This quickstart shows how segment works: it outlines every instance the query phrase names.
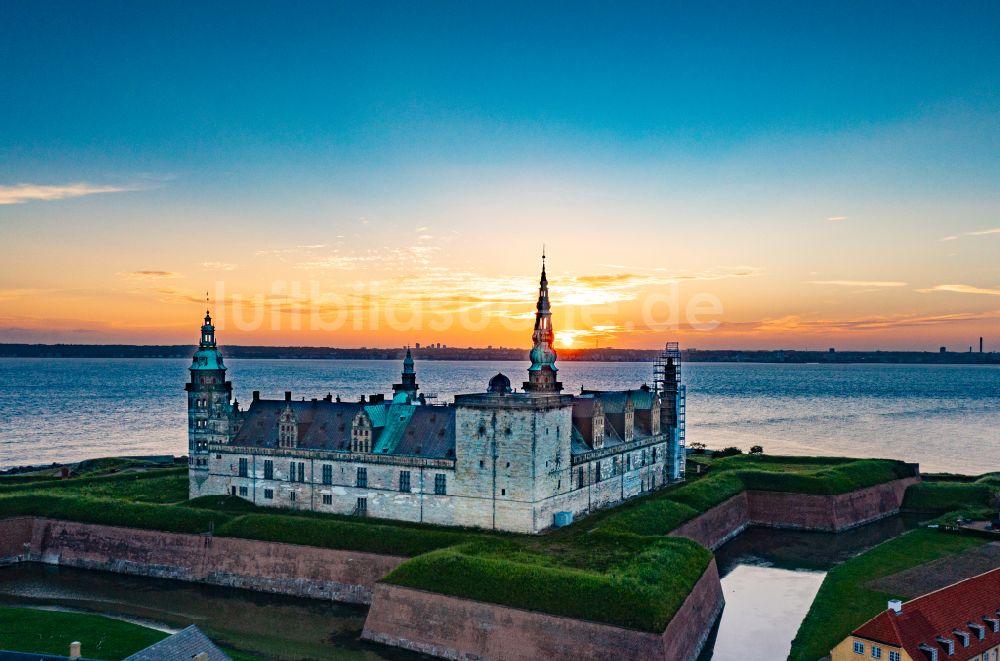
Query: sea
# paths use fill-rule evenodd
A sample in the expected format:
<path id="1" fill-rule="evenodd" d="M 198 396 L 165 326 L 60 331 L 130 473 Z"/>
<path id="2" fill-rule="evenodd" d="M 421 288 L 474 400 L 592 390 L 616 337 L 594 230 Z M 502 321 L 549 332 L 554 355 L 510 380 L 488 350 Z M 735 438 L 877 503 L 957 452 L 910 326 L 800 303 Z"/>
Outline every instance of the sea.
<path id="1" fill-rule="evenodd" d="M 920 464 L 922 471 L 974 474 L 1000 470 L 1000 366 L 973 366 L 684 363 L 681 376 L 687 388 L 687 443 L 702 443 L 710 448 L 762 446 L 766 454 L 778 454 L 898 458 Z M 0 468 L 74 461 L 101 456 L 186 454 L 186 399 L 184 389 L 189 361 L 169 359 L 58 359 L 0 358 Z M 245 407 L 256 389 L 265 397 L 279 398 L 289 389 L 295 399 L 335 395 L 347 400 L 390 391 L 390 385 L 398 380 L 401 364 L 396 361 L 360 360 L 227 360 L 235 397 Z M 446 403 L 459 393 L 483 392 L 490 377 L 501 371 L 517 384 L 526 377 L 526 363 L 493 361 L 417 361 L 419 389 L 432 396 L 431 402 Z M 563 362 L 558 373 L 566 391 L 633 388 L 653 380 L 651 363 Z"/>

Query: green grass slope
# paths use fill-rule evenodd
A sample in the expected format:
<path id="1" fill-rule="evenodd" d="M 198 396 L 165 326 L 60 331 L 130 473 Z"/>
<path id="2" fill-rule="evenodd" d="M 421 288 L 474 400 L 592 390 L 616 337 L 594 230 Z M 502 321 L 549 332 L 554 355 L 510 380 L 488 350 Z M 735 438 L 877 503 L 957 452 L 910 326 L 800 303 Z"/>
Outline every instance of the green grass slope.
<path id="1" fill-rule="evenodd" d="M 811 607 L 801 625 L 793 642 L 789 659 L 793 661 L 815 661 L 825 656 L 853 630 L 886 608 L 887 600 L 898 596 L 871 590 L 865 586 L 871 580 L 891 575 L 903 570 L 983 544 L 986 540 L 972 537 L 949 534 L 929 529 L 920 529 L 912 531 L 882 544 L 834 568 L 827 574 Z"/>

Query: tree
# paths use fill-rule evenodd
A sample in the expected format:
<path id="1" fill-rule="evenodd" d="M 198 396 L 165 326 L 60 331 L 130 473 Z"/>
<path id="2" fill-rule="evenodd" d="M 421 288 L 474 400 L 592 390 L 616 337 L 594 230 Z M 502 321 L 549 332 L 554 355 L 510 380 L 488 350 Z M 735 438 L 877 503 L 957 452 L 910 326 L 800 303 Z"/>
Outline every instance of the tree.
<path id="1" fill-rule="evenodd" d="M 718 451 L 714 452 L 715 456 L 725 457 L 729 456 L 742 455 L 743 451 L 739 448 L 734 446 L 730 446 Z"/>
<path id="2" fill-rule="evenodd" d="M 759 445 L 754 445 L 749 449 L 749 454 L 754 455 L 760 455 L 764 454 L 763 446 Z"/>
<path id="3" fill-rule="evenodd" d="M 692 450 L 694 454 L 702 455 L 705 454 L 706 448 L 705 443 L 694 442 L 687 445 Z"/>

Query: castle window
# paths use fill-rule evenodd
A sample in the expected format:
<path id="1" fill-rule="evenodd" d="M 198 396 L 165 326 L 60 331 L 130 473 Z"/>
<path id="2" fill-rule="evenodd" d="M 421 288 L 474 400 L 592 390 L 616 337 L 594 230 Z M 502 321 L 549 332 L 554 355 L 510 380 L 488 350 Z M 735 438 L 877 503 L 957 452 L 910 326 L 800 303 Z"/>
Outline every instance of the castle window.
<path id="1" fill-rule="evenodd" d="M 248 494 L 248 489 L 246 486 L 243 486 L 239 487 L 239 495 L 242 497 L 246 497 Z"/>
<path id="2" fill-rule="evenodd" d="M 436 495 L 446 495 L 446 474 L 435 474 L 435 485 L 434 487 Z"/>
<path id="3" fill-rule="evenodd" d="M 504 496 L 506 495 L 506 491 L 505 489 L 501 489 L 501 495 Z"/>
<path id="4" fill-rule="evenodd" d="M 864 644 L 856 640 L 853 645 L 853 649 L 855 654 L 864 655 Z"/>
<path id="5" fill-rule="evenodd" d="M 657 463 L 657 448 L 653 446 L 652 451 L 652 463 Z"/>
<path id="6" fill-rule="evenodd" d="M 356 513 L 363 516 L 367 514 L 367 498 L 363 497 L 358 497 L 356 503 Z"/>
<path id="7" fill-rule="evenodd" d="M 240 458 L 238 462 L 238 475 L 241 477 L 248 477 L 248 462 L 247 458 Z"/>
<path id="8" fill-rule="evenodd" d="M 874 659 L 882 659 L 882 650 L 880 647 L 872 645 L 871 650 L 871 657 Z"/>
<path id="9" fill-rule="evenodd" d="M 584 486 L 584 482 L 585 476 L 583 467 L 578 468 L 578 488 L 582 488 Z"/>
<path id="10" fill-rule="evenodd" d="M 273 460 L 264 460 L 264 478 L 269 480 L 273 479 Z"/>
<path id="11" fill-rule="evenodd" d="M 264 499 L 271 500 L 273 499 L 273 490 L 271 489 L 264 489 Z"/>
<path id="12" fill-rule="evenodd" d="M 323 504 L 326 505 L 332 505 L 332 495 L 330 494 L 323 494 L 322 499 Z"/>
<path id="13" fill-rule="evenodd" d="M 356 486 L 360 488 L 367 488 L 368 484 L 367 477 L 367 469 L 364 467 L 357 468 L 356 482 Z"/>
<path id="14" fill-rule="evenodd" d="M 323 484 L 328 485 L 332 485 L 332 465 L 324 464 L 322 467 L 322 480 Z"/>
<path id="15" fill-rule="evenodd" d="M 298 482 L 304 482 L 305 480 L 304 470 L 305 464 L 303 461 L 298 464 Z"/>
<path id="16" fill-rule="evenodd" d="M 399 478 L 399 492 L 411 492 L 411 487 L 410 480 L 411 478 L 410 471 L 400 471 Z"/>
<path id="17" fill-rule="evenodd" d="M 595 482 L 602 482 L 602 469 L 601 471 L 602 466 L 600 462 L 595 463 Z"/>
<path id="18" fill-rule="evenodd" d="M 627 453 L 626 458 L 626 470 L 631 470 L 631 455 Z"/>
<path id="19" fill-rule="evenodd" d="M 292 491 L 291 493 L 290 491 L 289 497 L 290 501 L 294 502 L 295 501 L 297 496 L 296 492 Z"/>

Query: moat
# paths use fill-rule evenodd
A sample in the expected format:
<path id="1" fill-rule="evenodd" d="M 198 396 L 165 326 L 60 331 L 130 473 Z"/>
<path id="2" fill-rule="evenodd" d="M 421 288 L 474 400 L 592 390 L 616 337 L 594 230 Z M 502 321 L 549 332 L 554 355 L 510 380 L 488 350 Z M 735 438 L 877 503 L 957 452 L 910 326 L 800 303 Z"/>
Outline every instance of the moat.
<path id="1" fill-rule="evenodd" d="M 171 631 L 193 622 L 222 644 L 273 659 L 287 660 L 340 658 L 355 659 L 414 659 L 422 657 L 394 648 L 366 643 L 359 639 L 367 608 L 190 583 L 43 565 L 31 563 L 0 569 L 0 603 L 48 608 L 78 609 L 114 616 Z M 721 548 L 716 554 L 727 604 L 701 659 L 733 659 L 737 649 L 745 659 L 783 658 L 828 568 L 902 532 L 914 522 L 898 516 L 838 534 L 818 533 L 752 528 Z"/>

